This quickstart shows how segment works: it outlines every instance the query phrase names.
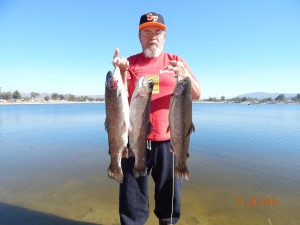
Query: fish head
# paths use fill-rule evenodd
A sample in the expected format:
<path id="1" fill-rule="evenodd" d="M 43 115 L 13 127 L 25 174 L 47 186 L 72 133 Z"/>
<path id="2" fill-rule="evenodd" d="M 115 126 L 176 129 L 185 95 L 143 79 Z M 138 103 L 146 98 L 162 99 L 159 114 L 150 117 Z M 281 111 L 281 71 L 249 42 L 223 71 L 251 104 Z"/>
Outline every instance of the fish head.
<path id="1" fill-rule="evenodd" d="M 152 93 L 154 85 L 154 81 L 152 79 L 148 80 L 147 79 L 145 76 L 143 77 L 142 77 L 138 80 L 136 84 L 138 89 L 138 95 L 143 96 L 141 97 L 146 97 L 150 95 Z"/>
<path id="2" fill-rule="evenodd" d="M 148 88 L 151 89 L 152 92 L 154 86 L 154 82 L 151 78 L 151 80 L 148 80 Z"/>
<path id="3" fill-rule="evenodd" d="M 187 91 L 187 90 L 191 88 L 191 79 L 188 77 L 184 77 L 186 78 L 181 79 L 183 78 L 177 79 L 177 81 L 174 91 L 174 95 L 178 97 L 185 94 Z"/>
<path id="4" fill-rule="evenodd" d="M 116 74 L 118 70 L 115 68 L 114 72 L 108 71 L 107 75 L 106 76 L 106 85 L 105 85 L 107 89 L 112 90 L 113 90 L 117 89 L 118 85 L 118 80 Z"/>

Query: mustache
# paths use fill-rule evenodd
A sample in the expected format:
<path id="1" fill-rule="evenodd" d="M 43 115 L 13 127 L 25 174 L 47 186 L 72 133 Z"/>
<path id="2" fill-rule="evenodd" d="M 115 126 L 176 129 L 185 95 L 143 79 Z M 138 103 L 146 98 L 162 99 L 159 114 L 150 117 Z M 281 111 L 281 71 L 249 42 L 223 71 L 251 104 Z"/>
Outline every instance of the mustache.
<path id="1" fill-rule="evenodd" d="M 158 47 L 159 47 L 159 44 L 158 43 L 154 41 L 151 41 L 146 44 L 150 45 L 154 45 Z"/>

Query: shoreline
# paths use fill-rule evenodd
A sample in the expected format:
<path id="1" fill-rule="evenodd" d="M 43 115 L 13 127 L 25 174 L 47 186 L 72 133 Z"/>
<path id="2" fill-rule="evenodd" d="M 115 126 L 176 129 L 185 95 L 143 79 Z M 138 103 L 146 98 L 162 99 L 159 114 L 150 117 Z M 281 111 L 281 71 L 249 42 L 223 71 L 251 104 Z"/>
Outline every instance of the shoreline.
<path id="1" fill-rule="evenodd" d="M 89 101 L 85 102 L 65 101 L 0 101 L 0 105 L 29 105 L 48 104 L 103 104 L 106 102 L 104 101 Z M 229 101 L 222 102 L 202 101 L 194 101 L 191 103 L 200 104 L 236 104 L 251 105 L 270 104 L 281 104 L 279 105 L 286 104 L 300 104 L 300 102 L 269 102 L 261 103 L 241 102 L 227 102 Z"/>
<path id="2" fill-rule="evenodd" d="M 0 100 L 0 105 L 30 105 L 47 104 L 93 104 L 104 103 L 104 101 L 100 101 L 84 102 L 79 102 L 63 101 L 36 101 L 32 102 L 28 101 L 12 102 L 1 102 Z"/>

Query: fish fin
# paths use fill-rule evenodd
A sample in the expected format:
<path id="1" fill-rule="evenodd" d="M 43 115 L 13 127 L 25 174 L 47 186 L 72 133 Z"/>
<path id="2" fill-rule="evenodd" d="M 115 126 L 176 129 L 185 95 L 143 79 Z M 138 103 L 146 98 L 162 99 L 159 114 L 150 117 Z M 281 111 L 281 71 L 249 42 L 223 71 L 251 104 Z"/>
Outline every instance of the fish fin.
<path id="1" fill-rule="evenodd" d="M 125 150 L 122 151 L 122 158 L 128 158 L 128 148 L 127 147 L 123 149 Z"/>
<path id="2" fill-rule="evenodd" d="M 188 181 L 190 176 L 190 173 L 188 168 L 187 167 L 181 168 L 176 167 L 175 170 L 175 176 L 178 178 L 184 179 Z"/>
<path id="3" fill-rule="evenodd" d="M 193 132 L 195 132 L 195 128 L 193 123 L 191 123 L 191 125 L 186 136 L 187 137 L 188 136 Z"/>
<path id="4" fill-rule="evenodd" d="M 131 148 L 130 147 L 126 150 L 128 150 L 128 157 L 130 157 L 134 156 L 134 154 Z"/>
<path id="5" fill-rule="evenodd" d="M 122 131 L 124 129 L 125 129 L 129 130 L 130 124 L 129 122 L 129 125 L 127 121 L 124 121 L 121 126 Z"/>
<path id="6" fill-rule="evenodd" d="M 114 169 L 113 168 L 112 164 L 111 163 L 107 171 L 108 173 L 108 177 L 114 179 L 120 183 L 124 182 L 123 181 L 123 173 L 121 168 L 119 167 L 118 167 Z"/>
<path id="7" fill-rule="evenodd" d="M 151 122 L 149 121 L 148 125 L 148 129 L 147 134 L 151 133 L 151 132 L 153 128 L 153 126 Z"/>
<path id="8" fill-rule="evenodd" d="M 145 166 L 141 167 L 143 168 L 138 168 L 134 167 L 133 169 L 133 173 L 136 179 L 137 178 L 141 176 L 146 176 L 147 174 L 147 167 Z"/>
<path id="9" fill-rule="evenodd" d="M 104 125 L 106 133 L 107 131 L 108 133 L 108 127 L 107 116 L 105 119 Z"/>
<path id="10" fill-rule="evenodd" d="M 173 153 L 175 153 L 175 151 L 171 143 L 170 146 L 170 151 Z"/>
<path id="11" fill-rule="evenodd" d="M 192 125 L 192 131 L 195 132 L 195 127 L 193 123 L 192 123 L 191 127 Z"/>
<path id="12" fill-rule="evenodd" d="M 131 133 L 132 131 L 132 124 L 130 122 L 128 128 L 128 133 Z"/>
<path id="13" fill-rule="evenodd" d="M 168 126 L 167 129 L 167 133 L 170 132 L 170 126 Z"/>

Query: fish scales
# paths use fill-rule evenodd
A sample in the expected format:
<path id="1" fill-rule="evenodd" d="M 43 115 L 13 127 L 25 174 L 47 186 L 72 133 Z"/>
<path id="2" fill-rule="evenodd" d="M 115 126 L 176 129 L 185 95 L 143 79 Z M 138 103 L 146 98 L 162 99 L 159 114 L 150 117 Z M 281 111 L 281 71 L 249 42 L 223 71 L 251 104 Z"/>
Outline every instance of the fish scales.
<path id="1" fill-rule="evenodd" d="M 128 137 L 129 123 L 129 111 L 128 94 L 125 87 L 118 67 L 115 67 L 113 72 L 109 71 L 106 76 L 105 95 L 105 102 L 106 114 L 105 127 L 108 133 L 109 151 L 111 161 L 107 171 L 109 177 L 114 179 L 117 181 L 122 183 L 123 179 L 123 174 L 121 166 L 121 161 L 122 157 L 126 157 L 128 153 L 127 150 Z"/>
<path id="2" fill-rule="evenodd" d="M 188 180 L 190 176 L 190 173 L 186 163 L 189 153 L 190 134 L 195 130 L 194 126 L 192 122 L 192 97 L 191 82 L 190 78 L 187 77 L 183 79 L 177 78 L 177 80 L 170 103 L 169 119 L 169 123 L 171 144 L 171 149 L 176 155 L 175 176 L 181 178 Z"/>
<path id="3" fill-rule="evenodd" d="M 135 163 L 133 171 L 135 177 L 143 176 L 147 175 L 147 168 L 145 163 L 146 157 L 146 151 L 147 135 L 150 128 L 149 119 L 151 99 L 154 82 L 151 80 L 147 81 L 146 77 L 142 77 L 137 81 L 130 103 L 130 125 L 131 129 L 129 133 L 129 137 L 130 149 L 135 157 Z"/>

